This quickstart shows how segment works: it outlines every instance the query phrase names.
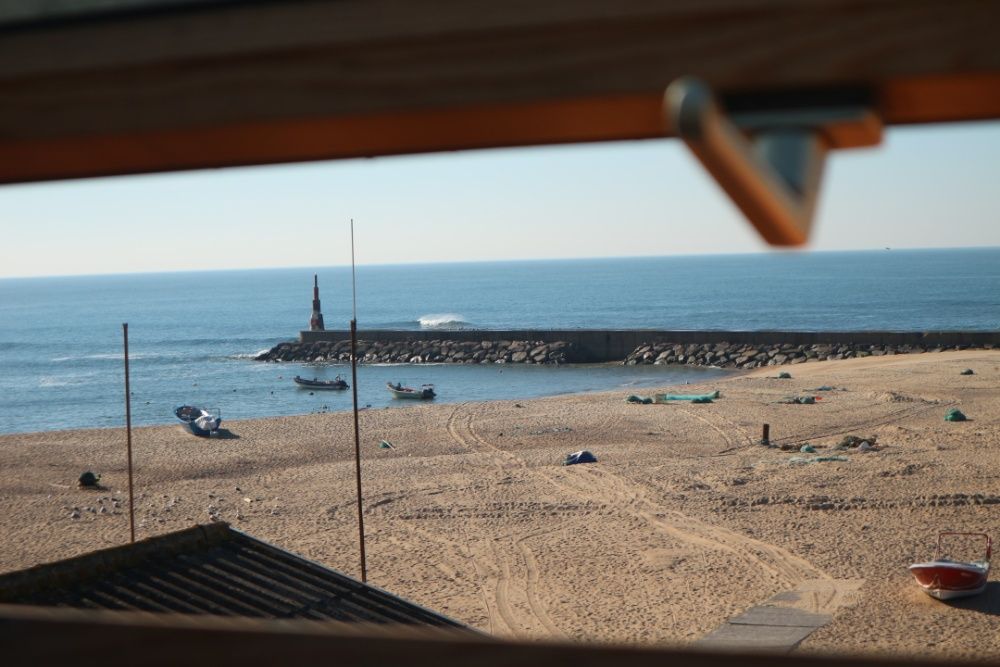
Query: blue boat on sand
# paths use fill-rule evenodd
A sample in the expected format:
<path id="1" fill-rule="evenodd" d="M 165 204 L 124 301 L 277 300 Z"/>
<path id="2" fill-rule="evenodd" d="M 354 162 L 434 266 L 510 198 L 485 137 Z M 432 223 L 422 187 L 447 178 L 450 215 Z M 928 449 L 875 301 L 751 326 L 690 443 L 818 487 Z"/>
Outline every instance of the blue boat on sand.
<path id="1" fill-rule="evenodd" d="M 210 410 L 188 405 L 184 405 L 175 409 L 174 413 L 189 432 L 196 436 L 207 437 L 218 433 L 221 422 L 221 411 L 217 409 Z"/>

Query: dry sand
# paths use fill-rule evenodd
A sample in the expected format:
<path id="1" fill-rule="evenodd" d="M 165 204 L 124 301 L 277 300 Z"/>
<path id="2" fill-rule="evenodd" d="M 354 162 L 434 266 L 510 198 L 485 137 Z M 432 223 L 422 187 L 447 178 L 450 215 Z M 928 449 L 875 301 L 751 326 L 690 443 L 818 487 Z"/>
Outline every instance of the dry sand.
<path id="1" fill-rule="evenodd" d="M 996 532 L 1000 512 L 1000 351 L 964 351 L 800 364 L 786 368 L 794 379 L 774 379 L 780 368 L 768 368 L 706 386 L 683 386 L 685 393 L 719 388 L 723 397 L 711 404 L 627 405 L 621 392 L 502 402 L 418 406 L 361 413 L 369 579 L 379 586 L 499 636 L 676 645 L 693 642 L 737 614 L 786 590 L 806 590 L 798 605 L 833 614 L 835 620 L 806 639 L 798 651 L 869 652 L 996 659 L 1000 654 L 1000 584 L 971 600 L 946 605 L 921 593 L 905 570 L 909 563 L 931 557 L 938 529 Z M 229 422 L 233 438 L 196 440 L 176 426 L 141 428 L 134 433 L 139 538 L 221 518 L 243 531 L 351 574 L 358 574 L 351 421 L 349 413 Z M 129 538 L 123 430 L 85 430 L 0 436 L 0 571 L 9 571 L 121 543 Z M 845 435 L 878 436 L 879 451 L 846 453 L 850 461 L 791 464 L 801 454 L 756 445 L 764 421 L 776 441 L 813 444 L 825 455 Z M 598 464 L 561 467 L 564 454 L 586 448 L 597 454 Z M 86 469 L 101 472 L 105 491 L 79 490 L 75 479 Z M 784 395 L 821 394 L 816 405 L 777 404 Z M 963 423 L 944 422 L 943 415 L 957 405 L 971 418 Z M 821 384 L 844 391 L 808 392 Z M 396 449 L 377 447 L 386 438 Z"/>

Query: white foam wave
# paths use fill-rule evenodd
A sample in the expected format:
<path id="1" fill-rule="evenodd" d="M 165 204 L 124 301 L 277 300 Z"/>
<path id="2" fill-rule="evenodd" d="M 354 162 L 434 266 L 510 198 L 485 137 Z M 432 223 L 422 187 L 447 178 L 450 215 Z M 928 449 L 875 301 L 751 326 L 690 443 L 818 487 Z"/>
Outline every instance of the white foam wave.
<path id="1" fill-rule="evenodd" d="M 444 314 L 432 314 L 424 315 L 418 318 L 421 328 L 430 329 L 457 328 L 469 327 L 469 323 L 465 321 L 462 315 L 451 313 Z"/>
<path id="2" fill-rule="evenodd" d="M 254 359 L 270 351 L 270 348 L 264 348 L 256 352 L 250 353 L 239 353 L 227 356 L 232 359 Z"/>
<path id="3" fill-rule="evenodd" d="M 71 384 L 71 383 L 62 378 L 52 377 L 42 377 L 39 381 L 39 387 L 58 387 L 67 386 Z"/>
<path id="4" fill-rule="evenodd" d="M 60 362 L 90 360 L 107 360 L 120 361 L 123 355 L 120 351 L 116 353 L 100 353 L 83 355 L 65 356 L 52 358 L 50 362 Z M 129 355 L 130 360 L 158 359 L 179 358 L 181 355 L 177 353 L 133 353 Z"/>
<path id="5" fill-rule="evenodd" d="M 123 354 L 119 353 L 117 354 L 102 354 L 80 355 L 63 356 L 52 358 L 51 361 L 57 363 L 71 361 L 98 360 L 120 360 Z M 129 358 L 133 359 L 137 358 L 139 355 L 132 354 Z"/>
<path id="6" fill-rule="evenodd" d="M 373 362 L 369 363 L 360 364 L 366 367 L 398 367 L 403 366 L 410 367 L 414 367 L 414 365 L 407 362 Z M 442 366 L 446 364 L 443 362 L 424 362 L 416 365 L 417 367 L 438 366 Z"/>
<path id="7" fill-rule="evenodd" d="M 115 354 L 104 354 L 76 355 L 64 356 L 52 358 L 50 362 L 74 362 L 99 360 L 104 361 L 108 360 L 115 361 L 119 361 L 123 358 L 121 353 Z M 141 358 L 148 355 L 134 354 L 130 354 L 130 359 L 134 359 Z"/>

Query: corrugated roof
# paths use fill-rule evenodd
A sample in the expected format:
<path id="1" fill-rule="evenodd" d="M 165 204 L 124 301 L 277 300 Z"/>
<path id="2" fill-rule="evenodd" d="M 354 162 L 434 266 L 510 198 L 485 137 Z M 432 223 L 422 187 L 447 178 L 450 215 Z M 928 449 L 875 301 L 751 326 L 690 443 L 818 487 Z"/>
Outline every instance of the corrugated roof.
<path id="1" fill-rule="evenodd" d="M 298 618 L 355 622 L 411 624 L 462 628 L 462 624 L 353 578 L 235 530 L 224 523 L 200 526 L 0 576 L 0 602 L 31 605 L 270 618 Z"/>

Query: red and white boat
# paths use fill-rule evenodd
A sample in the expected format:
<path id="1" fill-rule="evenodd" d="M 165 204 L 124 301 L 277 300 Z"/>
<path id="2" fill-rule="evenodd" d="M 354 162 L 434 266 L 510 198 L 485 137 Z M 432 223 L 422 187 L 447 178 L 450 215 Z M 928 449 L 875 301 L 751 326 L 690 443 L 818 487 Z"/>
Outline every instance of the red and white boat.
<path id="1" fill-rule="evenodd" d="M 943 532 L 938 535 L 937 553 L 933 561 L 914 564 L 908 567 L 917 582 L 926 593 L 939 600 L 948 600 L 975 595 L 983 592 L 987 585 L 992 547 L 991 538 L 983 533 Z M 958 561 L 942 557 L 942 539 L 951 536 L 982 537 L 985 541 L 985 559 L 972 561 Z"/>

